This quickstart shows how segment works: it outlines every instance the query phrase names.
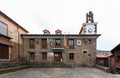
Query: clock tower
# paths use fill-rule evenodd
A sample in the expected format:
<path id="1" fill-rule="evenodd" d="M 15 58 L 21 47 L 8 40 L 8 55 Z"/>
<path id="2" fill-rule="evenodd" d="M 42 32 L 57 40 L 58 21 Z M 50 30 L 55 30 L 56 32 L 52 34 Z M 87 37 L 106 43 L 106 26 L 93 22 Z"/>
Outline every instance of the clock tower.
<path id="1" fill-rule="evenodd" d="M 83 23 L 82 27 L 79 34 L 97 34 L 97 22 L 94 22 L 93 15 L 92 11 L 89 11 L 89 13 L 86 13 L 86 23 Z"/>

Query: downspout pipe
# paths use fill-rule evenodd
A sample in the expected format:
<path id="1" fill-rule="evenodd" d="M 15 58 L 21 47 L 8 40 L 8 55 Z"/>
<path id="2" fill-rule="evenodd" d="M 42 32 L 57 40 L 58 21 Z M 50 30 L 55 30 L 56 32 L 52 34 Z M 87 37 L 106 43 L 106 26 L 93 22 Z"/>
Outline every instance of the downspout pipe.
<path id="1" fill-rule="evenodd" d="M 19 34 L 19 27 L 17 27 L 17 31 L 18 39 L 18 62 L 20 60 L 19 51 L 19 44 L 20 42 L 19 37 L 20 39 Z"/>

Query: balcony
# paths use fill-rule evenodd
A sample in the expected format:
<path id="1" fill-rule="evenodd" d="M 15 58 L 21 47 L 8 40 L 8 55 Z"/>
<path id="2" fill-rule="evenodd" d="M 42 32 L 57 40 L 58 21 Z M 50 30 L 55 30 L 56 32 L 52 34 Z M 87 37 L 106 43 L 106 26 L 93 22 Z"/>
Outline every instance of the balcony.
<path id="1" fill-rule="evenodd" d="M 52 52 L 63 52 L 64 51 L 64 47 L 62 46 L 54 45 L 56 46 L 50 48 L 54 51 Z"/>

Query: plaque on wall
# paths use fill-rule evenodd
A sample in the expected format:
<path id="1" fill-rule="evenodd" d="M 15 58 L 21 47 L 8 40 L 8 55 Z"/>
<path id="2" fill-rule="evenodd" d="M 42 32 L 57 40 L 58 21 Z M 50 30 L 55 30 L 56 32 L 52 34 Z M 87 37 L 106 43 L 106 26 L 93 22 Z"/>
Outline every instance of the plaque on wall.
<path id="1" fill-rule="evenodd" d="M 77 40 L 77 45 L 81 45 L 81 40 Z"/>
<path id="2" fill-rule="evenodd" d="M 54 57 L 54 53 L 50 52 L 49 54 L 48 52 L 48 57 Z"/>

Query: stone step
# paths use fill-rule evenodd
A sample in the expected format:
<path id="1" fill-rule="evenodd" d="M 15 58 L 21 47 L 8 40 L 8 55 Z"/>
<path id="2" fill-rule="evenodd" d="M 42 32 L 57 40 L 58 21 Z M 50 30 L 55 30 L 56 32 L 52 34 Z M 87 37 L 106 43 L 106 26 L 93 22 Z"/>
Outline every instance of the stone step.
<path id="1" fill-rule="evenodd" d="M 73 67 L 73 66 L 59 62 L 55 62 L 53 63 L 32 63 L 31 66 L 34 67 L 40 67 L 44 68 L 42 67 L 47 68 L 54 68 L 52 67 L 59 68 L 69 68 Z"/>

